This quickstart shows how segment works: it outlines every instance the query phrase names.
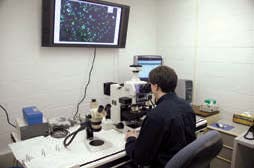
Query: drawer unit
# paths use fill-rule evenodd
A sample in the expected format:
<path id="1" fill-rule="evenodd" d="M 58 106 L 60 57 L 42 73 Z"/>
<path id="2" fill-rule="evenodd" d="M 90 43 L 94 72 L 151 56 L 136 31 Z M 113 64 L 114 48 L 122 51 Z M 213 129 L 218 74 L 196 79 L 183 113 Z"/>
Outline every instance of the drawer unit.
<path id="1" fill-rule="evenodd" d="M 224 158 L 229 161 L 231 161 L 232 160 L 233 148 L 223 145 L 223 147 L 219 154 L 218 155 L 222 157 L 223 158 Z"/>
<path id="2" fill-rule="evenodd" d="M 210 165 L 210 168 L 230 168 L 231 166 L 233 153 L 234 145 L 234 139 L 241 133 L 245 130 L 246 130 L 246 127 L 233 123 L 231 122 L 233 121 L 222 120 L 217 121 L 220 123 L 228 124 L 233 126 L 235 127 L 231 130 L 224 130 L 210 125 L 207 127 L 209 132 L 209 130 L 215 130 L 220 132 L 222 137 L 223 143 L 223 147 L 219 154 L 217 155 L 215 159 L 213 159 Z"/>
<path id="3" fill-rule="evenodd" d="M 231 167 L 231 163 L 233 150 L 234 138 L 237 136 L 227 134 L 223 132 L 219 131 L 221 134 L 223 142 L 223 147 L 219 154 L 216 157 L 211 163 L 210 168 L 226 168 Z M 209 128 L 208 128 L 208 130 L 213 130 Z"/>
<path id="4" fill-rule="evenodd" d="M 227 134 L 222 132 L 220 132 L 222 136 L 223 143 L 224 145 L 232 148 L 233 149 L 234 142 L 234 138 L 237 136 Z"/>

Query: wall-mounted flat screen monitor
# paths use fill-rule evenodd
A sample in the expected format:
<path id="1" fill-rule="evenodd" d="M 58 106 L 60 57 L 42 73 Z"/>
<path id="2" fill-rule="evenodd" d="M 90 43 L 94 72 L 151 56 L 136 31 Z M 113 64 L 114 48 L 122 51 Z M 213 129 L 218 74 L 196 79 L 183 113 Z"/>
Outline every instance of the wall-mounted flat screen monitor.
<path id="1" fill-rule="evenodd" d="M 150 71 L 156 67 L 162 65 L 163 61 L 161 56 L 155 55 L 137 55 L 139 56 L 134 56 L 134 64 L 137 65 L 142 65 L 142 69 L 139 73 L 139 78 L 144 81 L 148 81 Z"/>
<path id="2" fill-rule="evenodd" d="M 126 43 L 127 30 L 129 13 L 130 7 L 125 5 L 108 2 L 97 0 L 42 0 L 43 7 L 42 10 L 42 46 L 50 47 L 59 46 L 99 47 L 120 48 L 124 48 Z"/>

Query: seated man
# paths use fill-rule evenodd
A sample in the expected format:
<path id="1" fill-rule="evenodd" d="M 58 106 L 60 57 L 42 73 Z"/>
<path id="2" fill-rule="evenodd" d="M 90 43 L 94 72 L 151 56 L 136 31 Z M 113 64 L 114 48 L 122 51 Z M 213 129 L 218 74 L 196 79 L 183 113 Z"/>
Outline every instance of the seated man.
<path id="1" fill-rule="evenodd" d="M 137 165 L 148 166 L 154 168 L 159 168 L 164 167 L 169 160 L 181 149 L 194 140 L 195 140 L 195 126 L 196 122 L 195 115 L 193 111 L 191 106 L 184 100 L 178 97 L 174 92 L 177 84 L 177 76 L 174 70 L 166 66 L 161 66 L 152 70 L 149 74 L 149 81 L 151 84 L 151 89 L 155 97 L 156 103 L 157 106 L 148 113 L 143 123 L 138 137 L 134 131 L 129 131 L 126 135 L 127 141 L 125 147 L 126 152 L 130 157 L 132 161 L 132 165 Z"/>

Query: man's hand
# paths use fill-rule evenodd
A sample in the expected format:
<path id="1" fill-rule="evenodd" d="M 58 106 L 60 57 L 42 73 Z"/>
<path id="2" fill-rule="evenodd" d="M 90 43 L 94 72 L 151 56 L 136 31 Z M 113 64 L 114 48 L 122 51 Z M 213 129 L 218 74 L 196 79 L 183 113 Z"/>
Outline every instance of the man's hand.
<path id="1" fill-rule="evenodd" d="M 126 133 L 126 139 L 129 137 L 136 137 L 136 139 L 138 135 L 136 131 L 134 130 L 128 130 Z"/>

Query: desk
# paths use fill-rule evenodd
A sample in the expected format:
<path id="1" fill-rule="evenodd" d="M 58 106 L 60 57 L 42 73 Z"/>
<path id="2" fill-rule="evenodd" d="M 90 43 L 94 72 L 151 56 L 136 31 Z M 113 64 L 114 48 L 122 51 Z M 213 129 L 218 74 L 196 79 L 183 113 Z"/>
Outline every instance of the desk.
<path id="1" fill-rule="evenodd" d="M 235 168 L 241 167 L 248 168 L 253 168 L 254 166 L 254 140 L 248 140 L 243 137 L 245 133 L 244 133 L 236 138 L 235 137 L 234 144 L 234 148 L 233 157 L 232 166 L 230 167 Z"/>
<path id="2" fill-rule="evenodd" d="M 109 146 L 102 150 L 92 151 L 92 149 L 87 146 L 86 139 L 85 131 L 80 132 L 76 137 L 72 143 L 68 148 L 64 148 L 63 143 L 63 139 L 56 139 L 49 136 L 47 137 L 42 137 L 42 136 L 10 144 L 9 145 L 15 157 L 24 167 L 29 168 L 48 168 L 52 167 L 57 168 L 63 168 L 80 167 L 84 168 L 89 167 L 97 167 L 104 164 L 117 159 L 122 158 L 126 156 L 126 152 L 124 151 L 125 141 L 125 135 L 112 129 L 110 130 L 103 130 L 97 133 L 93 133 L 95 137 L 105 140 L 105 142 L 108 142 Z"/>
<path id="3" fill-rule="evenodd" d="M 27 168 L 48 168 L 52 167 L 52 163 L 54 164 L 53 168 L 70 168 L 77 165 L 83 168 L 88 167 L 97 167 L 113 161 L 115 160 L 124 158 L 123 161 L 127 160 L 126 156 L 125 147 L 125 134 L 119 132 L 115 130 L 111 129 L 112 130 L 103 130 L 97 133 L 94 133 L 94 136 L 109 142 L 111 146 L 103 150 L 93 151 L 87 147 L 85 131 L 80 132 L 76 137 L 71 145 L 67 149 L 63 147 L 63 139 L 56 139 L 49 136 L 47 137 L 39 137 L 33 138 L 15 143 L 9 145 L 16 159 L 21 163 Z M 202 120 L 201 122 L 197 119 L 196 127 L 203 129 L 203 127 L 206 127 L 206 121 Z M 13 139 L 16 139 L 14 134 L 12 134 Z M 125 132 L 127 128 L 125 127 Z"/>
<path id="4" fill-rule="evenodd" d="M 234 145 L 234 139 L 243 133 L 248 129 L 248 126 L 243 125 L 235 123 L 234 123 L 230 120 L 223 119 L 218 121 L 220 123 L 227 124 L 233 126 L 234 126 L 234 128 L 230 130 L 224 130 L 211 125 L 208 126 L 208 130 L 215 130 L 220 132 L 222 137 L 223 143 L 223 147 L 219 154 L 217 155 L 215 159 L 212 160 L 210 167 L 213 168 L 223 167 L 224 168 L 230 168 L 232 164 L 233 161 L 232 156 L 233 152 L 235 152 L 233 147 Z"/>
<path id="5" fill-rule="evenodd" d="M 192 105 L 192 108 L 196 115 L 200 117 L 201 118 L 205 119 L 209 125 L 210 124 L 211 124 L 216 122 L 221 119 L 221 117 L 219 111 L 215 112 L 206 112 L 200 111 L 200 106 L 194 105 Z"/>

